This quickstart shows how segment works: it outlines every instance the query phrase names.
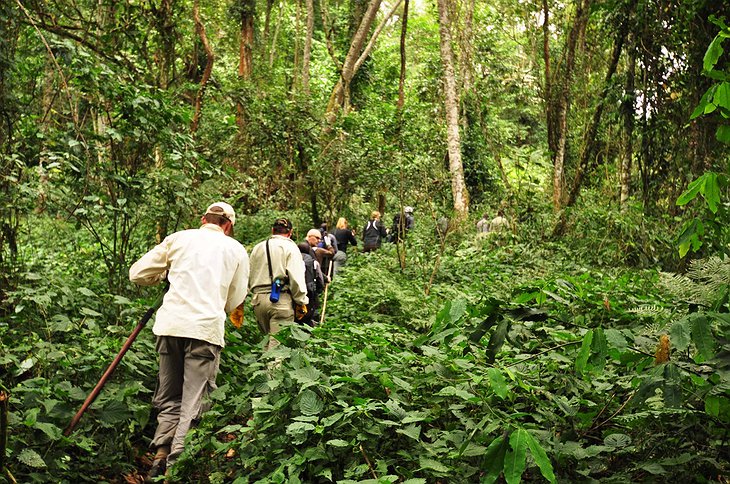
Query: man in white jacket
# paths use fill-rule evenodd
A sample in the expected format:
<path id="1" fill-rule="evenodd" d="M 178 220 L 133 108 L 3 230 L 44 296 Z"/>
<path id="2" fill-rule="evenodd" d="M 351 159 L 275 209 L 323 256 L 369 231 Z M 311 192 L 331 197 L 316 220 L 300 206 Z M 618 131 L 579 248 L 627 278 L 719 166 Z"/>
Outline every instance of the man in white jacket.
<path id="1" fill-rule="evenodd" d="M 243 302 L 247 294 L 249 271 L 249 259 L 245 248 L 232 237 L 236 217 L 233 208 L 225 202 L 217 202 L 209 206 L 201 220 L 201 228 L 180 231 L 170 235 L 131 266 L 129 273 L 130 281 L 140 285 L 153 285 L 167 278 L 170 286 L 156 315 L 153 332 L 157 337 L 157 350 L 159 354 L 159 375 L 153 403 L 158 410 L 158 424 L 151 446 L 157 452 L 148 479 L 165 473 L 182 452 L 186 434 L 206 408 L 205 398 L 216 387 L 215 380 L 218 372 L 220 353 L 224 345 L 224 325 L 227 315 Z"/>

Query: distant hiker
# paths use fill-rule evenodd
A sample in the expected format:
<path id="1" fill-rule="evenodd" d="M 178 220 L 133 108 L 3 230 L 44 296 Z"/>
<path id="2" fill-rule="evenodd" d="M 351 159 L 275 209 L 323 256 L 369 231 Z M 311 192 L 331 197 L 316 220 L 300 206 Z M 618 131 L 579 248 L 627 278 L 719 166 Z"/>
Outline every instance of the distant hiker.
<path id="1" fill-rule="evenodd" d="M 275 337 L 282 325 L 294 323 L 296 314 L 301 316 L 305 314 L 308 301 L 303 259 L 295 242 L 291 238 L 293 225 L 287 218 L 280 218 L 275 220 L 272 226 L 272 235 L 267 239 L 257 244 L 251 252 L 251 272 L 249 282 L 249 288 L 253 296 L 252 301 L 255 316 L 260 330 L 269 337 L 265 350 L 271 350 L 280 344 Z"/>
<path id="2" fill-rule="evenodd" d="M 449 220 L 446 216 L 442 216 L 437 220 L 436 225 L 436 234 L 439 240 L 444 238 L 448 232 L 449 228 Z"/>
<path id="3" fill-rule="evenodd" d="M 322 239 L 322 236 L 319 230 L 315 229 L 310 229 L 307 234 L 306 239 L 307 243 L 311 246 L 317 260 L 323 272 L 325 284 L 329 284 L 331 281 L 331 277 L 328 277 L 328 268 L 335 254 L 334 249 L 331 245 L 327 247 L 320 247 Z"/>
<path id="4" fill-rule="evenodd" d="M 335 254 L 339 249 L 337 241 L 336 236 L 328 231 L 328 226 L 326 222 L 323 222 L 320 226 L 319 230 L 322 237 L 319 247 L 334 247 Z"/>
<path id="5" fill-rule="evenodd" d="M 297 322 L 314 326 L 319 320 L 318 312 L 319 308 L 319 296 L 324 288 L 324 279 L 319 264 L 314 257 L 314 253 L 308 242 L 303 242 L 297 245 L 302 255 L 305 268 L 305 278 L 307 289 L 307 294 L 309 301 L 307 305 L 307 313 L 302 318 L 298 318 Z"/>
<path id="6" fill-rule="evenodd" d="M 249 273 L 249 259 L 245 248 L 232 237 L 236 219 L 234 209 L 226 202 L 218 202 L 209 206 L 201 219 L 201 228 L 180 231 L 170 235 L 131 266 L 129 273 L 130 281 L 140 285 L 152 285 L 162 281 L 167 276 L 170 286 L 156 315 L 153 332 L 157 337 L 156 347 L 159 354 L 159 375 L 152 403 L 158 410 L 156 431 L 150 446 L 156 453 L 148 479 L 163 475 L 166 469 L 172 466 L 182 452 L 186 435 L 193 424 L 207 408 L 203 402 L 209 393 L 216 388 L 215 379 L 219 369 L 219 358 L 223 347 L 226 315 L 242 304 L 246 296 Z"/>
<path id="7" fill-rule="evenodd" d="M 321 237 L 317 247 L 327 249 L 327 253 L 322 263 L 322 270 L 326 276 L 328 274 L 333 277 L 334 276 L 333 269 L 329 268 L 332 263 L 334 258 L 338 251 L 338 246 L 336 238 L 334 234 L 328 232 L 327 227 L 328 227 L 326 222 L 321 224 L 319 229 Z"/>
<path id="8" fill-rule="evenodd" d="M 489 232 L 489 225 L 490 221 L 489 218 L 489 214 L 485 212 L 482 216 L 482 218 L 478 221 L 476 225 L 478 234 L 485 234 Z"/>
<path id="9" fill-rule="evenodd" d="M 344 217 L 339 217 L 334 235 L 337 241 L 338 250 L 334 257 L 333 276 L 336 275 L 339 270 L 346 262 L 347 257 L 346 253 L 348 245 L 349 244 L 357 247 L 357 241 L 355 237 L 354 230 L 349 229 L 348 222 Z"/>
<path id="10" fill-rule="evenodd" d="M 407 206 L 403 210 L 403 217 L 400 212 L 396 214 L 393 219 L 393 223 L 390 235 L 390 241 L 395 243 L 400 241 L 404 241 L 408 232 L 413 229 L 414 225 L 413 207 Z"/>
<path id="11" fill-rule="evenodd" d="M 369 252 L 380 248 L 383 239 L 388 235 L 384 225 L 380 220 L 381 214 L 377 211 L 373 211 L 370 220 L 368 221 L 363 229 L 363 252 Z"/>
<path id="12" fill-rule="evenodd" d="M 488 227 L 488 232 L 492 233 L 496 233 L 510 230 L 510 225 L 508 220 L 504 216 L 504 211 L 500 208 L 497 213 L 497 216 L 490 221 Z"/>

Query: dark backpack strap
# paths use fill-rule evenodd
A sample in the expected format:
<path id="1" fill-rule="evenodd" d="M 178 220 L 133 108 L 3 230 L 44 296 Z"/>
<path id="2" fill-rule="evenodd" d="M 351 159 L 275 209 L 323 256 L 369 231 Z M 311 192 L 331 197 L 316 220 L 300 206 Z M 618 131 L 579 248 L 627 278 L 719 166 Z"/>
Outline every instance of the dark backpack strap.
<path id="1" fill-rule="evenodd" d="M 271 282 L 273 285 L 273 276 L 272 267 L 269 249 L 269 239 L 267 239 L 266 244 L 266 252 L 268 265 L 268 269 Z"/>

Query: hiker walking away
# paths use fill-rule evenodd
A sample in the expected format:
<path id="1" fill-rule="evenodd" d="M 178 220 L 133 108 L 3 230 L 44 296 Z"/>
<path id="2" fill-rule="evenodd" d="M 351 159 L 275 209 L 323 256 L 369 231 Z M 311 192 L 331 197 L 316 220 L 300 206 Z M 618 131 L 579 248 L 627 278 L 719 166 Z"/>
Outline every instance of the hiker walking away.
<path id="1" fill-rule="evenodd" d="M 336 229 L 334 234 L 337 241 L 338 250 L 333 259 L 334 264 L 333 269 L 333 277 L 346 262 L 347 257 L 346 252 L 349 243 L 350 244 L 356 247 L 357 245 L 357 241 L 355 237 L 354 230 L 349 229 L 348 222 L 344 217 L 340 217 L 337 222 Z"/>
<path id="2" fill-rule="evenodd" d="M 319 263 L 316 261 L 314 253 L 308 242 L 303 242 L 297 245 L 302 255 L 305 268 L 305 279 L 307 290 L 307 296 L 309 301 L 307 305 L 307 313 L 301 319 L 297 319 L 297 322 L 311 326 L 317 325 L 319 318 L 318 314 L 319 306 L 319 297 L 324 287 L 324 278 L 320 269 Z"/>
<path id="3" fill-rule="evenodd" d="M 504 217 L 504 213 L 503 209 L 499 209 L 496 217 L 492 219 L 489 223 L 487 232 L 494 233 L 506 231 L 510 230 L 510 225 L 508 220 Z"/>
<path id="4" fill-rule="evenodd" d="M 333 249 L 327 251 L 327 256 L 325 256 L 324 263 L 321 270 L 326 274 L 330 274 L 334 277 L 333 269 L 330 269 L 330 264 L 332 264 L 333 260 L 339 249 L 335 235 L 328 232 L 327 229 L 327 223 L 323 222 L 319 229 L 321 237 L 320 241 L 317 246 L 318 248 Z"/>
<path id="5" fill-rule="evenodd" d="M 257 323 L 263 334 L 268 335 L 269 339 L 265 347 L 267 352 L 280 344 L 275 337 L 282 325 L 294 323 L 296 314 L 304 315 L 308 301 L 303 260 L 297 245 L 291 238 L 293 226 L 287 218 L 280 218 L 275 220 L 272 226 L 272 235 L 267 239 L 257 244 L 251 252 L 251 272 L 249 280 L 249 289 L 252 294 L 252 303 Z"/>
<path id="6" fill-rule="evenodd" d="M 482 216 L 482 218 L 478 221 L 476 225 L 478 235 L 479 234 L 485 234 L 489 232 L 489 225 L 490 221 L 488 217 L 489 217 L 489 214 L 485 212 Z"/>
<path id="7" fill-rule="evenodd" d="M 413 228 L 414 224 L 413 207 L 405 206 L 402 213 L 397 213 L 393 219 L 393 225 L 391 231 L 391 242 L 395 243 L 404 241 L 408 232 Z"/>
<path id="8" fill-rule="evenodd" d="M 322 272 L 324 275 L 324 279 L 325 285 L 331 283 L 331 278 L 328 271 L 329 270 L 329 266 L 335 254 L 334 249 L 331 245 L 328 247 L 322 247 L 322 237 L 320 231 L 316 229 L 310 229 L 307 234 L 306 239 L 311 248 L 315 258 L 319 264 Z"/>
<path id="9" fill-rule="evenodd" d="M 383 224 L 380 219 L 381 215 L 379 211 L 373 211 L 370 220 L 368 221 L 363 229 L 363 252 L 370 252 L 376 250 L 381 246 L 383 238 L 387 237 L 387 232 Z"/>
<path id="10" fill-rule="evenodd" d="M 175 462 L 183 450 L 185 436 L 207 407 L 204 401 L 209 393 L 216 388 L 215 381 L 219 368 L 220 353 L 224 345 L 224 326 L 226 315 L 242 304 L 246 296 L 249 273 L 249 259 L 245 248 L 232 237 L 236 219 L 234 209 L 226 202 L 216 202 L 209 206 L 201 219 L 201 228 L 180 231 L 170 235 L 131 266 L 129 273 L 130 281 L 140 285 L 154 285 L 167 277 L 170 286 L 156 315 L 153 332 L 157 337 L 156 349 L 159 355 L 159 375 L 152 403 L 158 410 L 156 430 L 150 446 L 156 453 L 148 479 L 164 474 Z"/>

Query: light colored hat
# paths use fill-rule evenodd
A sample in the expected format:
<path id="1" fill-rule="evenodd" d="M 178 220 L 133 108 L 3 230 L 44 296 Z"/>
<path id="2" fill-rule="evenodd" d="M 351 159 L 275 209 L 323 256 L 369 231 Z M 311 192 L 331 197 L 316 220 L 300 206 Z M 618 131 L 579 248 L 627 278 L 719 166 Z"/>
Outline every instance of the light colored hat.
<path id="1" fill-rule="evenodd" d="M 205 214 L 213 214 L 223 216 L 230 220 L 231 224 L 235 226 L 236 215 L 235 217 L 235 212 L 232 206 L 225 202 L 215 202 L 208 207 Z"/>
<path id="2" fill-rule="evenodd" d="M 308 237 L 311 236 L 315 236 L 321 239 L 322 236 L 320 231 L 318 229 L 314 229 L 314 228 L 308 231 L 306 236 Z"/>
<path id="3" fill-rule="evenodd" d="M 407 206 L 404 208 L 404 212 L 408 214 L 412 214 L 414 211 L 413 207 L 409 206 Z"/>

